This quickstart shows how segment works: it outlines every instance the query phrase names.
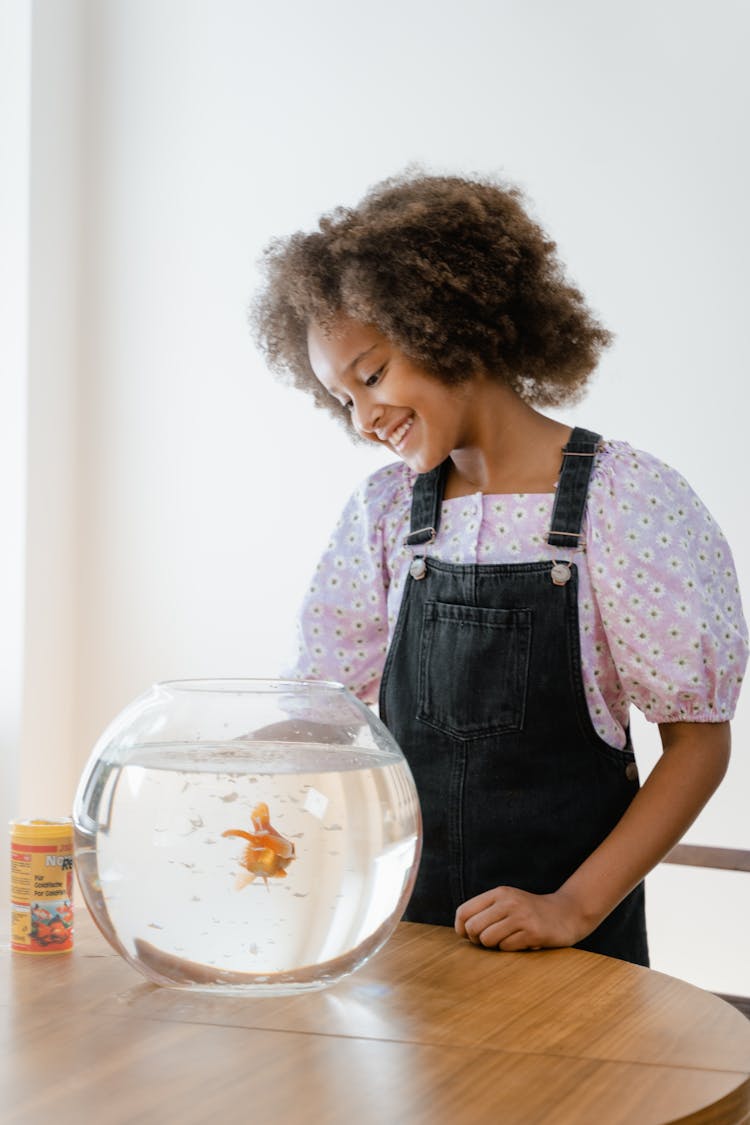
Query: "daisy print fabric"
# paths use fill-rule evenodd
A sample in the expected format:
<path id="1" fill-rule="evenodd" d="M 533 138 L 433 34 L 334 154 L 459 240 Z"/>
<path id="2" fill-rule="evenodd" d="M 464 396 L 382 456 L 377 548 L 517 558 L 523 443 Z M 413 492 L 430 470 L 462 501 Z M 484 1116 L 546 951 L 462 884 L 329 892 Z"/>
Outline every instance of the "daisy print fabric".
<path id="1" fill-rule="evenodd" d="M 574 554 L 579 573 L 578 608 L 583 683 L 593 726 L 604 741 L 621 749 L 625 745 L 629 708 L 636 705 L 651 722 L 728 720 L 733 716 L 747 659 L 748 641 L 734 565 L 728 544 L 705 506 L 680 474 L 653 457 L 619 441 L 605 441 L 596 459 L 590 481 L 583 535 L 585 550 Z M 408 533 L 414 472 L 397 462 L 373 473 L 349 499 L 317 568 L 298 618 L 298 652 L 288 675 L 297 678 L 336 680 L 347 685 L 366 703 L 375 703 L 391 634 L 395 626 L 413 553 L 402 544 Z M 426 553 L 444 562 L 463 564 L 517 563 L 572 558 L 573 553 L 546 544 L 555 494 L 475 495 L 444 501 L 438 537 Z"/>

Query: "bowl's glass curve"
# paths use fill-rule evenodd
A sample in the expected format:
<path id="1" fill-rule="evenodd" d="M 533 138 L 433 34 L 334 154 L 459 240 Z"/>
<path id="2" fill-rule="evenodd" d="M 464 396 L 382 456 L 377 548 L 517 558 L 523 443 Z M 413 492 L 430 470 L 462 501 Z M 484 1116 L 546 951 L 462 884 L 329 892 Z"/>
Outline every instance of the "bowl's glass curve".
<path id="1" fill-rule="evenodd" d="M 122 711 L 99 738 L 81 778 L 73 807 L 77 875 L 87 904 L 101 932 L 129 963 L 157 984 L 231 994 L 275 994 L 323 988 L 360 967 L 387 941 L 403 912 L 415 880 L 421 849 L 421 816 L 414 782 L 401 749 L 375 714 L 339 683 L 227 679 L 174 681 L 156 684 Z"/>

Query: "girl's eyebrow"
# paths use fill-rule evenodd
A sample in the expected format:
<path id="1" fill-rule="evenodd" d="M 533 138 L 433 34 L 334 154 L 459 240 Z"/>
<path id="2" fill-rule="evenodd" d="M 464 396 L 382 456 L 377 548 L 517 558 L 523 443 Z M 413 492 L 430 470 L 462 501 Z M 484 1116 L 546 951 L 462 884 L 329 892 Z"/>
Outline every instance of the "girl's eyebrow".
<path id="1" fill-rule="evenodd" d="M 371 346 L 360 353 L 345 367 L 345 372 L 353 371 L 357 364 L 379 346 L 377 342 Z"/>

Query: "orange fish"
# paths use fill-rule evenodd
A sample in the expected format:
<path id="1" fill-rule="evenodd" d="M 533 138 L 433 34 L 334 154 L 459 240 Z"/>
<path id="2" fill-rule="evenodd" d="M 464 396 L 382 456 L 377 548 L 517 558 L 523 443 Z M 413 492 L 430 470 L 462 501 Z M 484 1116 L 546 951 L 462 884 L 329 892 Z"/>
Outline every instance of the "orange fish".
<path id="1" fill-rule="evenodd" d="M 267 887 L 269 878 L 286 878 L 286 869 L 295 857 L 295 848 L 293 842 L 287 839 L 271 826 L 268 806 L 261 801 L 251 812 L 251 819 L 255 831 L 251 833 L 240 829 L 228 829 L 221 834 L 225 837 L 238 836 L 250 841 L 241 860 L 246 871 L 239 872 L 235 886 L 238 891 L 255 880 L 258 876 L 262 877 Z"/>
<path id="2" fill-rule="evenodd" d="M 57 914 L 61 922 L 67 927 L 72 926 L 73 920 L 73 909 L 69 900 L 66 901 L 57 905 Z"/>

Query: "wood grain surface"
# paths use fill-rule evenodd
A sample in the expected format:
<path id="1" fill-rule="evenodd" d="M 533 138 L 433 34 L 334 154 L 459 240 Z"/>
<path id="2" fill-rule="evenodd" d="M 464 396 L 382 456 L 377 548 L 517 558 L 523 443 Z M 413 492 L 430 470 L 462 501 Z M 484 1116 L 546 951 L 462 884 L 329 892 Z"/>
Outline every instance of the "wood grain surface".
<path id="1" fill-rule="evenodd" d="M 288 997 L 241 998 L 162 988 L 149 984 L 111 950 L 80 908 L 75 952 L 44 960 L 3 952 L 0 991 L 0 1121 L 9 1123 L 54 1122 L 140 1123 L 247 1122 L 251 1125 L 381 1125 L 468 1125 L 493 1122 L 523 1125 L 660 1125 L 667 1122 L 750 1123 L 750 1021 L 713 995 L 658 973 L 572 949 L 507 955 L 474 948 L 447 929 L 402 923 L 385 948 L 358 972 L 328 990 Z"/>

